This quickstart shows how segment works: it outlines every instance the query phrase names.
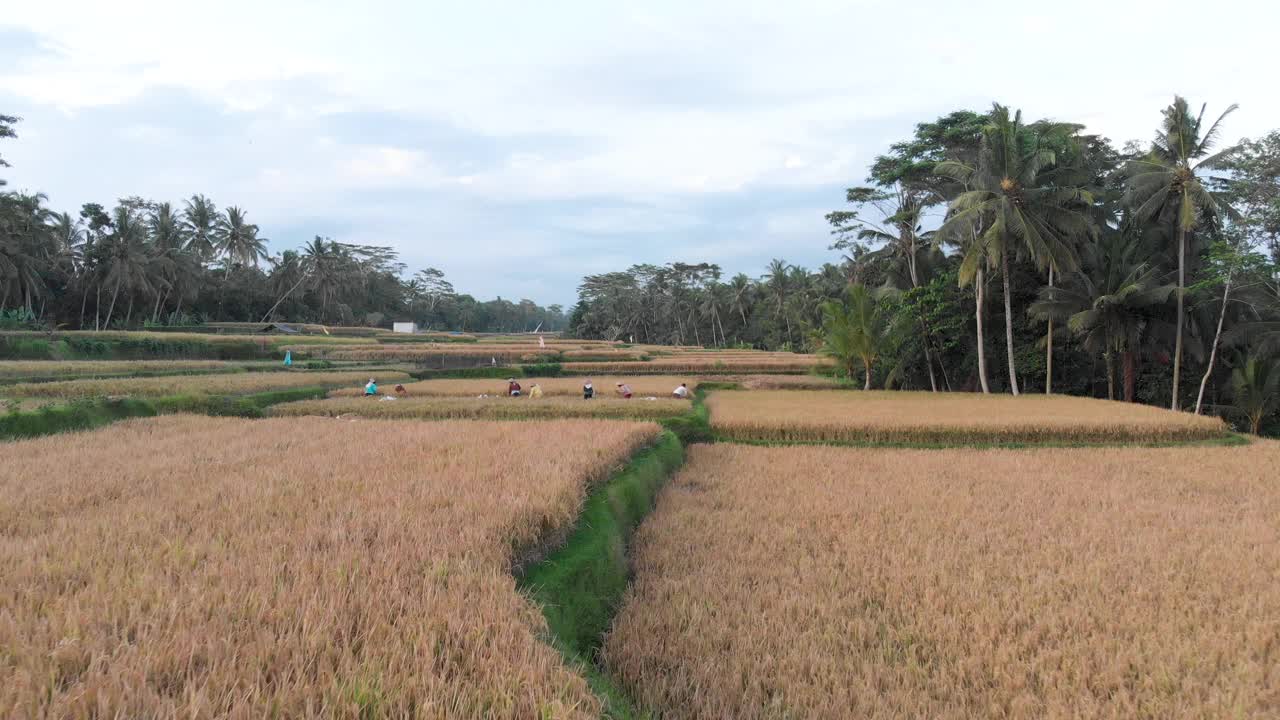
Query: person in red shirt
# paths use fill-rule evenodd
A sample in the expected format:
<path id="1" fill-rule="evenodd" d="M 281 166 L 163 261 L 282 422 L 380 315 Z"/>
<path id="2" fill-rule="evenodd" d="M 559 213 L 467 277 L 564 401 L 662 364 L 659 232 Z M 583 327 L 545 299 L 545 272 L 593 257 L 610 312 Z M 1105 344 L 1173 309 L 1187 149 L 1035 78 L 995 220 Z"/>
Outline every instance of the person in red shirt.
<path id="1" fill-rule="evenodd" d="M 519 383 L 513 378 L 508 378 L 508 395 L 512 397 L 517 397 L 521 395 L 521 391 L 522 389 Z"/>
<path id="2" fill-rule="evenodd" d="M 616 383 L 616 392 L 625 399 L 631 399 L 633 395 L 632 390 L 628 384 L 622 383 Z"/>

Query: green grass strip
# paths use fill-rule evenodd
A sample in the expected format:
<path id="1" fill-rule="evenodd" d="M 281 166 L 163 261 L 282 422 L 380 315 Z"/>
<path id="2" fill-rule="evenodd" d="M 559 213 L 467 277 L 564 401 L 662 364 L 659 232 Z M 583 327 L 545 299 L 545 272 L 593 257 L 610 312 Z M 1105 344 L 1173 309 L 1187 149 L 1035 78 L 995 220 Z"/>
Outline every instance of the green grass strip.
<path id="1" fill-rule="evenodd" d="M 271 391 L 243 396 L 179 395 L 156 398 L 104 398 L 77 400 L 64 404 L 46 406 L 35 410 L 0 413 L 0 441 L 30 438 L 64 432 L 84 430 L 101 427 L 122 419 L 177 413 L 185 413 L 252 418 L 263 418 L 265 408 L 278 403 L 325 397 L 328 388 L 316 386 Z"/>
<path id="2" fill-rule="evenodd" d="M 625 548 L 633 531 L 653 508 L 657 494 L 669 476 L 684 462 L 684 446 L 674 432 L 664 431 L 656 444 L 639 453 L 625 468 L 592 493 L 564 546 L 517 576 L 518 586 L 540 605 L 551 632 L 553 645 L 565 656 L 569 664 L 586 676 L 593 690 L 605 705 L 605 718 L 632 718 L 645 717 L 595 664 L 596 654 L 617 610 L 631 576 Z"/>

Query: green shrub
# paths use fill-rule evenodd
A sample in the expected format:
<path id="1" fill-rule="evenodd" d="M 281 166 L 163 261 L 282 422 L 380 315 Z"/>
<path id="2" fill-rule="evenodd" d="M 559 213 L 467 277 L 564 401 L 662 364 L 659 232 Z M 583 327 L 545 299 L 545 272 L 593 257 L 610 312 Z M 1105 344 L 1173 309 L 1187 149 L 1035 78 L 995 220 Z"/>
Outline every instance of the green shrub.
<path id="1" fill-rule="evenodd" d="M 521 369 L 525 377 L 557 377 L 562 375 L 562 366 L 558 363 L 535 363 L 522 365 Z"/>
<path id="2" fill-rule="evenodd" d="M 27 412 L 11 412 L 0 416 L 0 439 L 14 439 L 34 437 L 62 432 L 88 429 L 105 425 L 124 418 L 152 416 L 158 413 L 156 408 L 147 401 L 132 398 L 82 400 L 60 405 L 54 405 Z"/>
<path id="3" fill-rule="evenodd" d="M 522 367 L 502 366 L 483 366 L 481 367 L 448 369 L 444 370 L 417 370 L 409 371 L 410 375 L 418 380 L 441 379 L 502 379 L 508 377 L 525 377 Z"/>

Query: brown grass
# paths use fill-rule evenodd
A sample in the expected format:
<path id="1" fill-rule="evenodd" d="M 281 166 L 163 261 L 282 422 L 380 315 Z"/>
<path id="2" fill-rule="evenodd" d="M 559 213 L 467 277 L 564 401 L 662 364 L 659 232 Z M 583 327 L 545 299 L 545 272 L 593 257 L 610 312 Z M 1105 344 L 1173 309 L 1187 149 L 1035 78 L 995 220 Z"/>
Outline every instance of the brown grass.
<path id="1" fill-rule="evenodd" d="M 194 372 L 233 371 L 239 369 L 239 365 L 220 361 L 184 360 L 160 361 L 83 361 L 32 360 L 28 361 L 0 361 L 0 379 L 115 376 L 143 373 L 158 373 L 171 372 L 175 373 Z"/>
<path id="2" fill-rule="evenodd" d="M 526 394 L 534 383 L 538 384 L 546 396 L 565 396 L 581 398 L 583 383 L 590 378 L 599 397 L 613 396 L 618 381 L 629 385 L 637 397 L 653 396 L 663 398 L 669 397 L 673 390 L 682 383 L 687 383 L 690 391 L 696 389 L 698 383 L 696 379 L 679 376 L 644 376 L 634 378 L 604 376 L 600 377 L 517 378 Z M 409 395 L 475 397 L 483 394 L 496 395 L 504 394 L 507 386 L 506 379 L 433 379 L 405 385 Z M 330 397 L 347 397 L 358 396 L 363 393 L 362 388 L 344 388 L 330 393 Z"/>
<path id="3" fill-rule="evenodd" d="M 541 420 L 563 418 L 602 418 L 652 420 L 673 417 L 690 411 L 690 402 L 664 398 L 652 401 L 638 398 L 627 400 L 605 397 L 589 400 L 562 396 L 537 399 L 493 396 L 483 398 L 434 396 L 387 401 L 360 397 L 340 397 L 321 400 L 306 400 L 276 405 L 270 411 L 272 415 L 291 416 L 310 415 L 392 419 L 430 419 Z M 546 439 L 549 447 L 564 448 L 563 440 L 549 435 Z"/>
<path id="4" fill-rule="evenodd" d="M 1228 429 L 1220 419 L 1170 411 L 1148 406 L 1058 395 L 990 396 L 957 393 L 883 392 L 764 391 L 760 392 L 715 392 L 708 399 L 713 427 L 721 435 L 740 440 L 945 444 L 970 443 L 1111 442 L 1164 442 L 1198 440 L 1224 436 Z"/>
<path id="5" fill-rule="evenodd" d="M 662 494 L 657 511 L 641 528 L 634 548 L 637 578 L 605 648 L 608 663 L 638 697 L 674 718 L 1160 718 L 1280 718 L 1280 443 L 1265 441 L 1242 448 L 983 450 L 926 451 L 837 448 L 763 448 L 728 445 L 694 446 L 688 463 Z"/>
<path id="6" fill-rule="evenodd" d="M 556 651 L 537 638 L 546 629 L 541 614 L 518 593 L 509 571 L 513 552 L 574 521 L 590 479 L 600 478 L 656 434 L 652 424 L 598 422 L 518 423 L 341 423 L 317 418 L 255 421 L 172 417 L 120 423 L 105 430 L 9 444 L 0 477 L 0 717 L 339 718 L 592 718 L 600 711 L 584 680 L 565 669 Z M 568 452 L 548 451 L 547 436 L 563 441 Z"/>
<path id="7" fill-rule="evenodd" d="M 61 381 L 40 383 L 24 383 L 0 386 L 0 396 L 16 397 L 71 398 L 106 396 L 143 396 L 154 397 L 181 394 L 208 394 L 213 395 L 244 394 L 299 387 L 350 385 L 360 387 L 372 376 L 382 383 L 394 383 L 410 379 L 404 372 L 362 370 L 334 372 L 282 371 L 208 375 Z"/>

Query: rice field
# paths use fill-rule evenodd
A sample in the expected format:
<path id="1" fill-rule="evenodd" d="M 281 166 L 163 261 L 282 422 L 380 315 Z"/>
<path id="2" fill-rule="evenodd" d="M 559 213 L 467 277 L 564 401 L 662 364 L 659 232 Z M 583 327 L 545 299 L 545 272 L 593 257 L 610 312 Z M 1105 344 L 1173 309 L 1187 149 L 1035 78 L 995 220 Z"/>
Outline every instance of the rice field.
<path id="1" fill-rule="evenodd" d="M 691 392 L 696 389 L 698 382 L 695 378 L 676 376 L 642 376 L 631 378 L 616 376 L 597 377 L 517 378 L 526 394 L 534 383 L 540 386 L 545 396 L 581 397 L 584 382 L 590 379 L 599 399 L 614 396 L 617 383 L 624 383 L 630 386 L 636 397 L 640 398 L 650 396 L 666 399 L 682 383 L 686 383 Z M 481 395 L 504 395 L 508 384 L 503 378 L 490 379 L 433 379 L 404 385 L 410 396 L 440 396 L 477 397 Z M 363 394 L 362 388 L 344 388 L 330 393 L 330 397 L 355 397 Z"/>
<path id="2" fill-rule="evenodd" d="M 0 396 L 15 398 L 47 398 L 68 399 L 113 396 L 132 396 L 155 397 L 183 394 L 199 394 L 216 395 L 245 394 L 300 387 L 349 385 L 362 388 L 372 374 L 380 382 L 401 382 L 411 377 L 401 371 L 355 371 L 288 371 L 133 378 L 72 380 L 36 383 L 22 383 L 0 386 Z"/>
<path id="3" fill-rule="evenodd" d="M 111 717 L 596 718 L 600 705 L 586 685 L 539 636 L 546 629 L 541 613 L 518 593 L 510 572 L 514 556 L 575 519 L 588 488 L 656 435 L 653 424 L 563 421 L 536 426 L 520 423 L 413 423 L 341 424 L 319 418 L 252 421 L 173 416 L 123 422 L 105 429 L 9 444 L 0 474 L 0 717 L 101 718 Z M 573 451 L 546 452 L 549 435 Z"/>
<path id="4" fill-rule="evenodd" d="M 534 420 L 579 418 L 657 420 L 678 416 L 690 411 L 689 401 L 662 398 L 651 400 L 636 398 L 630 400 L 602 397 L 591 400 L 559 396 L 536 399 L 495 396 L 483 397 L 463 397 L 433 396 L 391 400 L 356 397 L 341 397 L 285 403 L 271 407 L 270 414 L 277 416 L 319 416 L 355 418 L 440 420 L 445 419 Z M 545 439 L 549 446 L 565 447 L 561 438 L 548 435 Z"/>
<path id="5" fill-rule="evenodd" d="M 342 361 L 406 362 L 427 363 L 452 359 L 472 360 L 476 364 L 493 362 L 500 365 L 538 362 L 555 357 L 555 350 L 540 350 L 535 346 L 526 348 L 512 345 L 486 347 L 471 343 L 399 343 L 337 347 L 312 345 L 308 343 L 287 344 L 284 348 L 306 357 Z"/>
<path id="6" fill-rule="evenodd" d="M 788 358 L 742 357 L 690 358 L 680 355 L 653 358 L 648 361 L 566 362 L 561 365 L 565 372 L 626 375 L 645 374 L 714 374 L 737 373 L 741 374 L 774 373 L 806 373 L 818 366 L 825 364 L 825 360 L 797 355 Z"/>
<path id="7" fill-rule="evenodd" d="M 1245 447 L 1123 448 L 941 451 L 822 447 L 768 448 L 719 444 L 692 447 L 689 462 L 667 486 L 632 547 L 636 579 L 605 646 L 606 664 L 634 696 L 666 718 L 1011 718 L 1272 718 L 1280 716 L 1280 442 L 1260 441 Z"/>
<path id="8" fill-rule="evenodd" d="M 15 361 L 0 361 L 0 381 L 5 381 L 36 378 L 75 378 L 121 376 L 155 373 L 168 373 L 233 372 L 240 369 L 241 364 L 218 361 L 191 360 L 133 361 L 68 361 L 46 360 L 19 360 Z"/>
<path id="9" fill-rule="evenodd" d="M 299 342 L 296 336 L 273 334 L 245 334 L 239 335 L 207 333 L 127 331 L 58 331 L 53 333 L 32 331 L 5 331 L 0 336 L 16 339 L 55 340 L 73 338 L 106 342 L 186 342 L 213 345 L 228 345 L 252 343 L 271 348 Z M 306 342 L 312 344 L 335 345 L 368 343 L 367 339 L 355 337 L 307 336 Z"/>
<path id="10" fill-rule="evenodd" d="M 858 391 L 834 392 L 796 390 L 748 392 L 716 391 L 707 398 L 713 428 L 720 436 L 745 441 L 943 444 L 1177 442 L 1221 438 L 1229 429 L 1221 419 L 1171 411 L 1149 406 L 1059 395 L 987 396 L 964 393 L 893 392 Z"/>

